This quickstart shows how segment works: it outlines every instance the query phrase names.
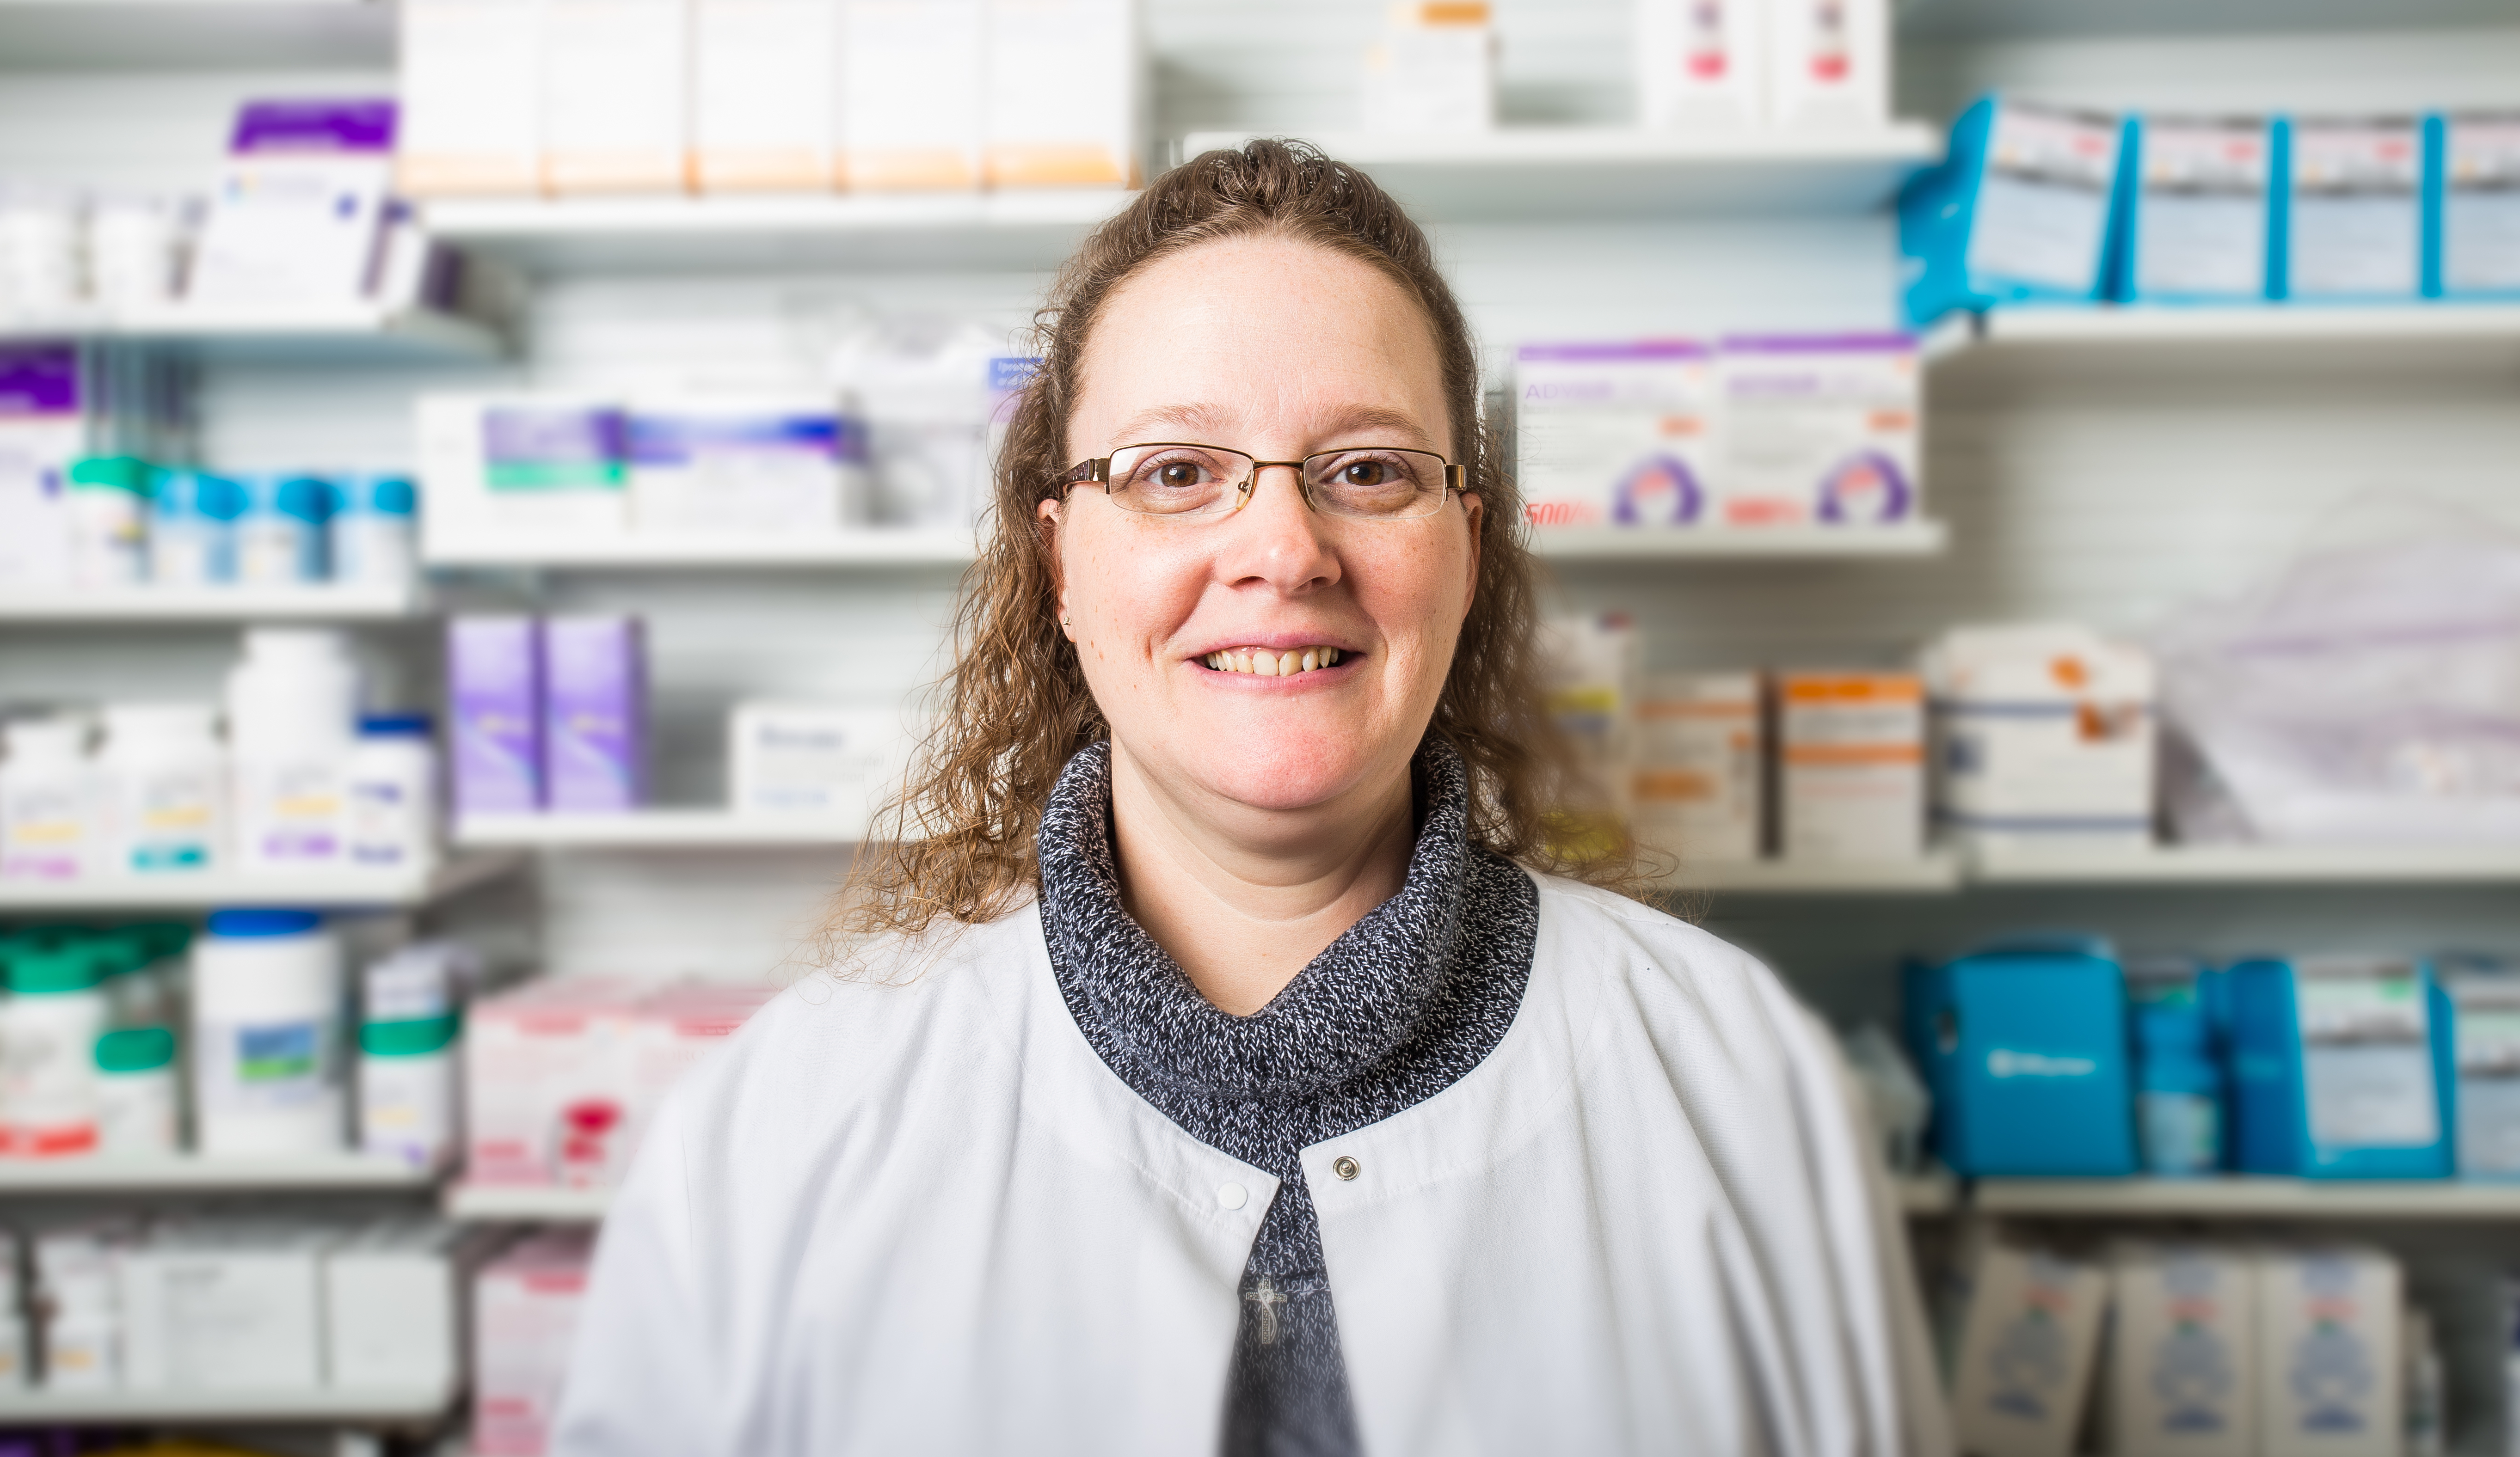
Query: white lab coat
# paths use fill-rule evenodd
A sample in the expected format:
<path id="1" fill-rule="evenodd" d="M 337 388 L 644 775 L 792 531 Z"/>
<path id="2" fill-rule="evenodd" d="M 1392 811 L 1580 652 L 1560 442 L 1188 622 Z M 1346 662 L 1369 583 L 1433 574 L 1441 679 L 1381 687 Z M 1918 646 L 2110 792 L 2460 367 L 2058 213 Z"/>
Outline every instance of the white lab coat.
<path id="1" fill-rule="evenodd" d="M 605 1226 L 554 1442 L 565 1457 L 768 1457 L 772 1454 L 1202 1454 L 1217 1447 L 1241 1270 L 1278 1180 L 1186 1134 L 1106 1069 L 1074 1024 L 1054 981 L 1036 908 L 895 948 L 862 979 L 813 978 L 787 992 L 669 1098 Z M 1899 1224 L 1825 1033 L 1753 958 L 1682 921 L 1573 882 L 1541 877 L 1538 939 L 1527 991 L 1510 1029 L 1480 1066 L 1425 1103 L 1304 1152 L 1363 1447 L 1371 1457 L 1462 1453 L 1947 1454 L 1950 1445 Z"/>

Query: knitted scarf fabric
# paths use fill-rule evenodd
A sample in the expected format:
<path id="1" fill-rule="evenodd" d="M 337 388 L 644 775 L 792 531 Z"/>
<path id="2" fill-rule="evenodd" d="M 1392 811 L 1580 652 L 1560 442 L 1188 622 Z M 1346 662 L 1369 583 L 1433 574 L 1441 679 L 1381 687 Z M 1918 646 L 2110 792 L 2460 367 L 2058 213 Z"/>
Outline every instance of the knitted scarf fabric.
<path id="1" fill-rule="evenodd" d="M 1282 1180 L 1259 1229 L 1241 1284 L 1242 1311 L 1231 1367 L 1221 1447 L 1228 1457 L 1330 1457 L 1359 1447 L 1315 1209 L 1298 1161 L 1302 1149 L 1391 1117 L 1441 1091 L 1475 1067 L 1504 1037 L 1523 997 L 1537 933 L 1538 891 L 1526 872 L 1467 841 L 1467 773 L 1453 747 L 1430 736 L 1414 762 L 1419 828 L 1402 890 L 1344 932 L 1260 1011 L 1241 1018 L 1217 1009 L 1125 909 L 1112 848 L 1109 745 L 1096 744 L 1075 755 L 1057 782 L 1040 833 L 1041 911 L 1050 957 L 1066 1004 L 1096 1054 L 1134 1090 L 1192 1135 Z"/>

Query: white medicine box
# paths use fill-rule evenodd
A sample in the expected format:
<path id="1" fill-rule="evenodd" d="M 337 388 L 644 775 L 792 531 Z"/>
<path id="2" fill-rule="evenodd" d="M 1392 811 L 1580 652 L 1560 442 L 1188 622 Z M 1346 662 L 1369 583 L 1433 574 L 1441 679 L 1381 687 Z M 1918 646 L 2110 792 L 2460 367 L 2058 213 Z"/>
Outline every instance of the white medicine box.
<path id="1" fill-rule="evenodd" d="M 839 82 L 842 64 L 841 0 L 692 0 L 692 172 L 699 192 L 824 192 L 838 181 Z"/>
<path id="2" fill-rule="evenodd" d="M 433 1221 L 388 1221 L 363 1228 L 335 1250 L 326 1262 L 324 1299 L 327 1367 L 330 1384 L 338 1389 L 452 1391 L 460 1378 L 465 1282 L 483 1246 L 483 1233 Z"/>
<path id="3" fill-rule="evenodd" d="M 1765 0 L 1636 0 L 1636 70 L 1641 121 L 1645 127 L 1700 133 L 1736 131 L 1755 127 L 1764 120 L 1766 12 Z"/>
<path id="4" fill-rule="evenodd" d="M 941 191 L 976 189 L 982 180 L 986 109 L 983 0 L 846 0 L 844 63 L 840 94 L 846 186 L 861 191 Z M 1035 76 L 1032 85 L 1052 93 L 1096 83 L 1096 76 Z"/>
<path id="5" fill-rule="evenodd" d="M 1728 527 L 1805 526 L 1859 528 L 1899 524 L 1920 515 L 1920 396 L 1914 336 L 1902 332 L 1742 335 L 1727 336 L 1716 361 L 1722 446 L 1709 520 Z"/>
<path id="6" fill-rule="evenodd" d="M 2120 1457 L 2257 1457 L 2256 1266 L 2244 1251 L 2210 1246 L 2128 1244 L 2115 1251 L 2111 1271 L 2113 1304 L 2107 1366 L 2110 1376 L 2102 1424 L 2109 1436 L 2104 1448 Z"/>
<path id="7" fill-rule="evenodd" d="M 544 186 L 553 193 L 678 193 L 687 190 L 690 150 L 691 48 L 690 0 L 540 0 L 543 13 L 541 139 Z"/>
<path id="8" fill-rule="evenodd" d="M 1694 526 L 1708 520 L 1714 378 L 1712 350 L 1692 339 L 1667 338 L 1613 342 L 1530 343 L 1518 349 L 1514 378 L 1517 475 L 1528 520 L 1535 528 Z"/>
<path id="9" fill-rule="evenodd" d="M 2398 1457 L 2402 1433 L 2401 1273 L 2394 1259 L 2374 1248 L 2342 1246 L 2266 1252 L 2258 1258 L 2260 1457 Z"/>
<path id="10" fill-rule="evenodd" d="M 1762 820 L 1762 685 L 1757 673 L 1655 675 L 1646 679 L 1637 708 L 1638 766 L 1635 782 L 1635 829 L 1640 842 L 1690 864 L 1742 862 L 1759 858 Z"/>
<path id="11" fill-rule="evenodd" d="M 207 1221 L 164 1230 L 151 1245 L 128 1252 L 120 1264 L 124 1385 L 135 1389 L 200 1391 L 304 1391 L 324 1384 L 320 1274 L 331 1234 L 315 1228 L 261 1222 Z"/>
<path id="12" fill-rule="evenodd" d="M 1932 701 L 1935 817 L 1957 839 L 1970 846 L 2011 848 L 2048 846 L 2139 849 L 2151 843 L 2155 774 L 2155 668 L 2145 651 L 2072 624 L 1953 628 L 1928 649 L 1921 664 Z"/>
<path id="13" fill-rule="evenodd" d="M 626 413 L 613 401 L 597 398 L 525 395 L 426 394 L 414 405 L 418 464 L 428 508 L 420 517 L 426 552 L 457 550 L 517 539 L 618 540 L 627 530 Z"/>
<path id="14" fill-rule="evenodd" d="M 1796 671 L 1778 674 L 1775 681 L 1779 849 L 1786 859 L 1821 862 L 1911 861 L 1922 855 L 1925 807 L 1923 766 L 1925 727 L 1920 681 L 1914 675 L 1894 673 Z"/>
<path id="15" fill-rule="evenodd" d="M 398 189 L 407 196 L 518 195 L 535 193 L 540 185 L 542 5 L 524 0 L 404 0 L 399 7 L 399 125 Z"/>
<path id="16" fill-rule="evenodd" d="M 1768 83 L 1765 89 L 1769 120 L 1781 127 L 1817 130 L 1858 130 L 1885 126 L 1889 111 L 1889 0 L 1766 0 Z"/>
<path id="17" fill-rule="evenodd" d="M 991 187 L 1143 187 L 1148 92 L 1140 0 L 989 0 L 987 15 L 985 181 Z M 1044 77 L 1072 77 L 1081 84 L 1044 84 Z"/>
<path id="18" fill-rule="evenodd" d="M 738 815 L 806 816 L 830 822 L 835 834 L 862 835 L 870 827 L 872 814 L 900 787 L 913 745 L 898 709 L 753 702 L 738 704 L 730 719 L 733 807 Z"/>
<path id="19" fill-rule="evenodd" d="M 1989 1242 L 1979 1254 L 1953 1380 L 1953 1414 L 1960 1450 L 1974 1457 L 2072 1457 L 2095 1363 L 2109 1282 L 2099 1263 L 2046 1251 Z"/>
<path id="20" fill-rule="evenodd" d="M 1363 128 L 1380 132 L 1477 132 L 1495 124 L 1497 40 L 1487 0 L 1398 0 L 1389 7 L 1387 24 L 1378 42 L 1369 48 L 1361 96 Z"/>

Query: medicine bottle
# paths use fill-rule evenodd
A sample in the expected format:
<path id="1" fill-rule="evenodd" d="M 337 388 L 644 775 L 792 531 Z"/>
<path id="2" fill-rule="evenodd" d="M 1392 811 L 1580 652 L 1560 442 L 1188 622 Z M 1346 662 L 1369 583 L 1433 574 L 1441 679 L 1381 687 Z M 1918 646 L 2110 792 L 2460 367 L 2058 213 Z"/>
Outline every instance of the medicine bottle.
<path id="1" fill-rule="evenodd" d="M 341 977 L 339 945 L 313 911 L 235 908 L 212 912 L 193 953 L 191 1046 L 198 1148 L 205 1156 L 320 1154 L 340 1150 L 346 1133 L 341 1070 Z"/>
<path id="2" fill-rule="evenodd" d="M 0 879 L 64 880 L 79 878 L 88 867 L 95 835 L 92 768 L 86 756 L 90 726 L 82 719 L 57 718 L 12 722 L 0 738 Z"/>
<path id="3" fill-rule="evenodd" d="M 162 1025 L 115 1029 L 102 1034 L 95 1046 L 97 1150 L 106 1155 L 159 1156 L 175 1153 L 179 1147 L 180 1096 L 175 1062 L 176 1039 L 172 1031 Z"/>
<path id="4" fill-rule="evenodd" d="M 344 509 L 334 519 L 334 579 L 380 588 L 405 588 L 417 575 L 415 521 L 417 495 L 413 482 L 405 476 L 361 476 L 350 485 Z"/>
<path id="5" fill-rule="evenodd" d="M 360 1144 L 362 1152 L 418 1169 L 434 1170 L 451 1161 L 458 1144 L 457 1114 L 459 1015 L 451 1011 L 430 1018 L 365 1022 L 360 1029 L 358 1078 Z"/>
<path id="6" fill-rule="evenodd" d="M 276 474 L 253 477 L 248 484 L 248 506 L 239 524 L 238 580 L 251 584 L 274 585 L 320 583 L 331 577 L 330 532 L 339 496 L 332 482 L 312 476 Z"/>
<path id="7" fill-rule="evenodd" d="M 189 587 L 232 583 L 237 577 L 237 521 L 247 506 L 246 492 L 234 481 L 198 471 L 173 471 L 161 476 L 152 508 L 148 542 L 150 581 L 160 586 Z"/>
<path id="8" fill-rule="evenodd" d="M 436 761 L 431 720 L 425 714 L 363 715 L 349 761 L 346 794 L 348 808 L 347 860 L 353 866 L 402 871 L 434 863 L 437 852 Z"/>
<path id="9" fill-rule="evenodd" d="M 229 743 L 234 774 L 235 851 L 238 869 L 253 871 L 338 867 L 343 861 L 346 776 L 353 739 L 359 678 L 340 634 L 326 629 L 251 629 L 245 636 L 246 656 L 226 683 Z"/>
<path id="10" fill-rule="evenodd" d="M 93 1051 L 108 1026 L 109 1003 L 100 987 L 102 970 L 97 950 L 85 938 L 69 938 L 47 945 L 20 946 L 10 956 L 7 969 L 9 995 L 0 1002 L 0 1147 L 11 1157 L 51 1157 L 91 1153 L 97 1146 L 97 1091 Z"/>
<path id="11" fill-rule="evenodd" d="M 152 467 L 136 457 L 89 457 L 70 464 L 65 500 L 70 532 L 70 579 L 76 587 L 110 587 L 134 585 L 145 580 L 148 501 L 152 484 Z"/>
<path id="12" fill-rule="evenodd" d="M 105 736 L 99 759 L 100 795 L 107 809 L 107 862 L 119 871 L 140 874 L 210 870 L 220 865 L 227 827 L 227 758 L 216 732 L 216 712 L 210 704 L 109 704 L 104 711 Z"/>

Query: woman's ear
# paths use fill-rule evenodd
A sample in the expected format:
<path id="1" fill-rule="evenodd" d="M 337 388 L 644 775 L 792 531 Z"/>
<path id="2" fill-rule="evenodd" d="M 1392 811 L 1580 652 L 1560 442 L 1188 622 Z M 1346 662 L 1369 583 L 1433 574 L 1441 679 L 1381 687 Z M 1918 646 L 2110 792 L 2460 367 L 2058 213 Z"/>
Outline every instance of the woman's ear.
<path id="1" fill-rule="evenodd" d="M 1036 517 L 1054 587 L 1056 609 L 1062 634 L 1073 640 L 1073 631 L 1068 627 L 1069 613 L 1066 601 L 1064 574 L 1058 547 L 1058 530 L 1061 523 L 1062 503 L 1056 498 L 1046 498 L 1037 504 Z"/>
<path id="2" fill-rule="evenodd" d="M 1475 491 L 1463 491 L 1460 497 L 1463 508 L 1469 534 L 1470 552 L 1464 587 L 1463 609 L 1465 617 L 1475 600 L 1481 558 L 1483 521 L 1483 503 Z"/>

